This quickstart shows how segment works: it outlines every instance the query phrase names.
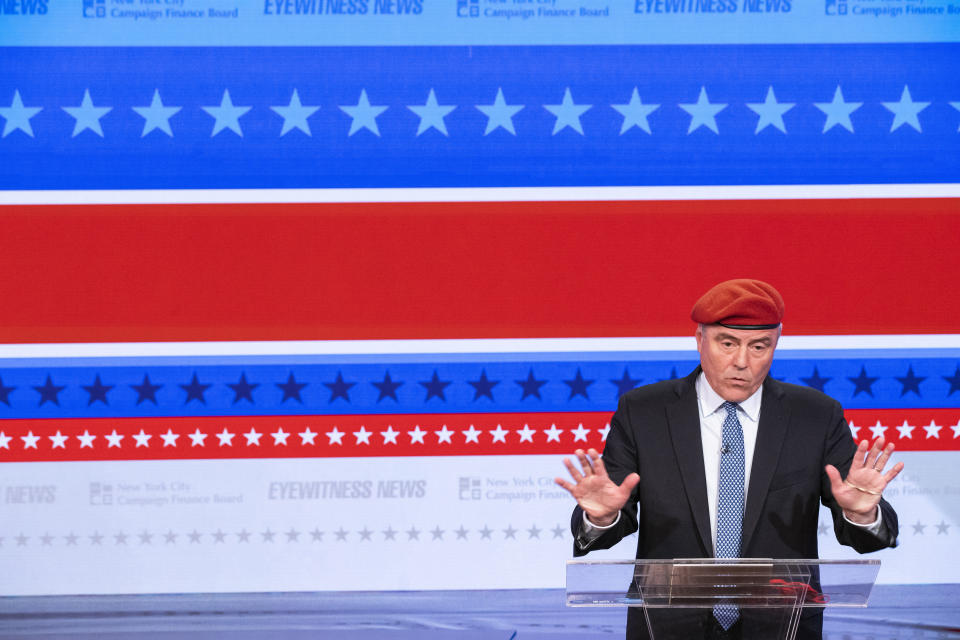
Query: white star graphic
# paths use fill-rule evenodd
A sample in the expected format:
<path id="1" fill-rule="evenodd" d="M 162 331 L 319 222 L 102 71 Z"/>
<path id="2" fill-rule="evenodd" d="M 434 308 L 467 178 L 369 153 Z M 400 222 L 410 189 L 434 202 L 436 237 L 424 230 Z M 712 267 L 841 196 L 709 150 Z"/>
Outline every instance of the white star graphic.
<path id="1" fill-rule="evenodd" d="M 465 438 L 465 443 L 469 443 L 471 442 L 479 444 L 479 435 L 483 432 L 477 429 L 471 423 L 468 430 L 463 431 Z"/>
<path id="2" fill-rule="evenodd" d="M 150 105 L 142 107 L 131 107 L 135 112 L 146 120 L 140 137 L 144 137 L 149 133 L 156 129 L 165 133 L 169 136 L 174 137 L 168 120 L 174 115 L 180 111 L 183 107 L 175 106 L 164 106 L 157 90 L 155 89 Z"/>
<path id="3" fill-rule="evenodd" d="M 783 133 L 787 133 L 783 119 L 783 115 L 795 106 L 795 103 L 778 103 L 775 96 L 772 86 L 769 86 L 765 99 L 763 103 L 747 103 L 747 106 L 759 116 L 755 132 L 757 134 L 768 126 L 773 126 Z"/>
<path id="4" fill-rule="evenodd" d="M 239 123 L 239 118 L 251 110 L 252 106 L 235 106 L 232 102 L 229 92 L 226 88 L 221 99 L 221 105 L 201 106 L 202 110 L 215 119 L 215 122 L 211 133 L 211 137 L 215 136 L 221 131 L 228 128 L 239 136 L 243 136 L 242 130 Z"/>
<path id="5" fill-rule="evenodd" d="M 496 430 L 489 430 L 489 432 L 493 438 L 492 442 L 496 443 L 498 441 L 505 444 L 506 442 L 505 438 L 509 431 L 503 429 L 501 425 L 497 424 Z"/>
<path id="6" fill-rule="evenodd" d="M 590 432 L 590 430 L 583 427 L 582 423 L 580 423 L 577 428 L 572 430 L 572 432 L 574 435 L 574 442 L 581 441 L 587 441 L 587 437 Z"/>
<path id="7" fill-rule="evenodd" d="M 121 441 L 126 436 L 118 434 L 114 428 L 111 433 L 105 436 L 108 442 L 108 448 L 116 447 L 121 449 Z"/>
<path id="8" fill-rule="evenodd" d="M 328 438 L 329 441 L 328 444 L 331 445 L 335 443 L 342 446 L 342 439 L 345 433 L 338 430 L 338 429 L 335 425 L 333 429 L 325 434 Z"/>
<path id="9" fill-rule="evenodd" d="M 700 92 L 696 103 L 682 103 L 678 105 L 692 117 L 687 132 L 688 135 L 703 125 L 711 130 L 716 134 L 720 134 L 715 118 L 718 113 L 727 107 L 727 103 L 710 103 L 704 86 L 701 86 Z"/>
<path id="10" fill-rule="evenodd" d="M 35 137 L 30 123 L 30 119 L 42 110 L 42 107 L 25 107 L 18 90 L 15 91 L 10 107 L 0 107 L 0 117 L 5 118 L 5 124 L 2 136 L 5 137 L 11 133 L 18 130 L 22 131 L 30 137 Z"/>
<path id="11" fill-rule="evenodd" d="M 278 427 L 277 431 L 270 434 L 274 439 L 274 446 L 284 445 L 285 447 L 287 444 L 287 438 L 292 434 L 283 431 L 282 427 Z"/>
<path id="12" fill-rule="evenodd" d="M 438 437 L 438 444 L 446 442 L 452 444 L 451 437 L 455 432 L 448 429 L 447 425 L 443 424 L 441 430 L 435 431 L 435 433 Z"/>
<path id="13" fill-rule="evenodd" d="M 69 437 L 62 435 L 58 429 L 54 435 L 48 436 L 52 443 L 52 448 L 65 448 L 65 444 Z"/>
<path id="14" fill-rule="evenodd" d="M 205 441 L 207 434 L 200 432 L 198 427 L 195 432 L 191 434 L 187 434 L 191 441 L 191 447 L 198 446 L 205 446 Z"/>
<path id="15" fill-rule="evenodd" d="M 164 442 L 163 447 L 172 446 L 176 447 L 176 442 L 179 437 L 179 434 L 172 433 L 172 429 L 168 428 L 168 432 L 159 435 Z"/>
<path id="16" fill-rule="evenodd" d="M 89 431 L 85 429 L 84 434 L 76 436 L 80 443 L 80 448 L 88 447 L 93 449 L 93 442 L 97 436 L 89 434 Z"/>
<path id="17" fill-rule="evenodd" d="M 338 106 L 341 110 L 351 117 L 352 121 L 348 136 L 352 136 L 358 131 L 365 128 L 377 136 L 381 136 L 375 119 L 389 108 L 384 105 L 370 105 L 365 89 L 362 89 L 357 105 L 353 106 L 344 105 Z"/>
<path id="18" fill-rule="evenodd" d="M 850 428 L 852 438 L 856 441 L 858 438 L 858 433 L 861 428 L 856 426 L 851 420 L 848 424 L 849 430 Z"/>
<path id="19" fill-rule="evenodd" d="M 144 447 L 149 447 L 149 441 L 152 435 L 146 434 L 141 427 L 140 433 L 132 435 L 136 442 L 135 448 Z"/>
<path id="20" fill-rule="evenodd" d="M 553 136 L 568 126 L 576 131 L 581 135 L 585 135 L 579 117 L 593 106 L 585 104 L 576 105 L 573 101 L 569 86 L 565 90 L 561 104 L 555 105 L 543 105 L 545 109 L 554 115 L 556 119 L 552 133 Z"/>
<path id="21" fill-rule="evenodd" d="M 939 439 L 939 433 L 943 426 L 938 425 L 932 420 L 930 424 L 923 427 L 926 432 L 926 436 L 928 439 L 932 438 Z"/>
<path id="22" fill-rule="evenodd" d="M 302 440 L 301 445 L 311 444 L 315 444 L 314 440 L 318 433 L 312 431 L 308 425 L 304 431 L 298 433 Z"/>
<path id="23" fill-rule="evenodd" d="M 885 432 L 888 428 L 888 427 L 881 424 L 879 420 L 878 420 L 875 426 L 868 427 L 872 433 L 873 440 L 884 436 Z"/>
<path id="24" fill-rule="evenodd" d="M 960 111 L 960 102 L 950 102 L 949 104 L 954 108 L 959 111 Z M 958 132 L 960 132 L 960 125 L 958 125 Z"/>
<path id="25" fill-rule="evenodd" d="M 288 105 L 284 106 L 281 105 L 269 107 L 284 119 L 280 135 L 281 137 L 293 129 L 298 129 L 307 135 L 312 136 L 307 119 L 321 108 L 320 106 L 302 105 L 297 89 L 294 89 Z"/>
<path id="26" fill-rule="evenodd" d="M 516 132 L 512 121 L 512 117 L 526 106 L 524 105 L 510 105 L 506 104 L 503 94 L 502 89 L 498 88 L 497 95 L 492 105 L 475 105 L 488 119 L 484 134 L 486 136 L 498 128 L 502 128 L 515 136 Z"/>
<path id="27" fill-rule="evenodd" d="M 4 432 L 0 430 L 0 448 L 9 449 L 9 443 L 13 438 L 9 436 L 6 436 Z"/>
<path id="28" fill-rule="evenodd" d="M 219 440 L 219 447 L 228 446 L 232 446 L 232 440 L 236 435 L 228 431 L 226 427 L 224 427 L 223 431 L 219 433 L 214 434 Z"/>
<path id="29" fill-rule="evenodd" d="M 263 434 L 259 433 L 252 426 L 250 431 L 242 434 L 246 439 L 246 446 L 260 446 L 260 439 Z"/>
<path id="30" fill-rule="evenodd" d="M 850 115 L 862 106 L 863 102 L 845 102 L 840 86 L 838 85 L 835 91 L 832 102 L 828 103 L 813 103 L 816 107 L 827 115 L 822 132 L 825 133 L 838 124 L 853 134 L 854 131 Z"/>
<path id="31" fill-rule="evenodd" d="M 379 433 L 383 438 L 383 444 L 391 443 L 393 444 L 397 444 L 397 436 L 401 433 L 393 429 L 392 425 L 388 425 L 387 430 Z"/>
<path id="32" fill-rule="evenodd" d="M 957 424 L 954 425 L 950 427 L 953 431 L 954 433 L 953 438 L 955 439 L 960 438 L 960 420 L 958 420 Z"/>
<path id="33" fill-rule="evenodd" d="M 420 444 L 424 444 L 424 437 L 428 432 L 421 429 L 419 425 L 415 425 L 414 430 L 407 432 L 411 439 L 411 444 L 419 442 Z"/>
<path id="34" fill-rule="evenodd" d="M 611 107 L 617 111 L 624 117 L 620 130 L 620 136 L 635 126 L 650 134 L 652 133 L 648 120 L 649 115 L 661 106 L 658 104 L 643 104 L 638 92 L 638 88 L 634 86 L 629 103 L 623 104 L 612 104 Z"/>
<path id="35" fill-rule="evenodd" d="M 519 442 L 528 442 L 532 443 L 533 441 L 532 437 L 536 432 L 536 430 L 531 429 L 528 424 L 524 424 L 523 429 L 516 431 L 520 436 Z"/>
<path id="36" fill-rule="evenodd" d="M 598 431 L 601 435 L 602 441 L 606 442 L 608 434 L 610 430 L 610 425 L 608 422 L 604 427 L 598 430 Z"/>
<path id="37" fill-rule="evenodd" d="M 902 439 L 912 439 L 912 433 L 916 426 L 911 425 L 905 420 L 902 425 L 895 427 L 899 432 L 899 437 Z"/>
<path id="38" fill-rule="evenodd" d="M 76 120 L 72 136 L 75 137 L 85 130 L 89 129 L 101 137 L 103 137 L 103 131 L 99 120 L 112 110 L 112 107 L 94 107 L 88 88 L 86 89 L 80 107 L 63 107 L 63 110 Z"/>
<path id="39" fill-rule="evenodd" d="M 918 132 L 922 131 L 918 116 L 919 113 L 929 106 L 930 102 L 913 102 L 907 85 L 904 86 L 899 102 L 882 102 L 883 106 L 894 114 L 894 118 L 889 132 L 892 132 L 904 124 L 908 124 Z"/>
<path id="40" fill-rule="evenodd" d="M 447 137 L 448 133 L 443 118 L 457 107 L 453 105 L 439 105 L 433 88 L 430 88 L 426 103 L 422 106 L 408 105 L 408 109 L 414 112 L 420 119 L 416 135 L 419 136 L 430 128 L 434 128 Z"/>
<path id="41" fill-rule="evenodd" d="M 361 444 L 361 443 L 369 445 L 370 444 L 369 439 L 373 432 L 365 430 L 365 426 L 361 425 L 360 430 L 353 432 L 354 437 L 355 435 L 357 445 Z"/>
<path id="42" fill-rule="evenodd" d="M 563 430 L 557 428 L 555 424 L 551 424 L 550 428 L 543 431 L 547 434 L 547 442 L 555 441 L 559 443 L 560 441 L 559 437 Z"/>

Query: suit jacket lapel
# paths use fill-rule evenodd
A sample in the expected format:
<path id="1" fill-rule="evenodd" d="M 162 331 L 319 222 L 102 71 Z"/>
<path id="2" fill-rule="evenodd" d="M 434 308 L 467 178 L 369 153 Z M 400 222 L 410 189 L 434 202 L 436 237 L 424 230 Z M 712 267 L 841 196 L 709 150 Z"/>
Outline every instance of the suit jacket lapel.
<path id="1" fill-rule="evenodd" d="M 667 416 L 670 435 L 694 522 L 704 548 L 712 554 L 713 547 L 706 488 L 699 413 L 695 385 L 695 381 L 701 370 L 698 366 L 694 372 L 679 382 L 676 389 L 679 400 L 667 407 Z"/>
<path id="2" fill-rule="evenodd" d="M 788 408 L 782 402 L 783 392 L 778 381 L 768 377 L 763 386 L 762 398 L 757 437 L 752 464 L 741 536 L 741 549 L 743 553 L 747 552 L 780 457 L 781 450 L 786 434 L 790 417 Z"/>

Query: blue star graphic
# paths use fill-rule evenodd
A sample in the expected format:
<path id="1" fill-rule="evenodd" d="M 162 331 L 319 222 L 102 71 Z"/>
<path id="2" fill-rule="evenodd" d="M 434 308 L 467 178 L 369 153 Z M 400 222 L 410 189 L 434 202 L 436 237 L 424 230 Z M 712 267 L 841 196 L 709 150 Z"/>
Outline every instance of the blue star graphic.
<path id="1" fill-rule="evenodd" d="M 243 136 L 242 130 L 239 123 L 239 118 L 251 110 L 252 106 L 235 106 L 232 102 L 229 92 L 226 88 L 222 96 L 220 105 L 201 106 L 202 110 L 215 119 L 214 125 L 210 136 L 213 137 L 223 130 L 228 128 L 239 136 Z"/>
<path id="2" fill-rule="evenodd" d="M 520 385 L 523 389 L 521 401 L 525 399 L 529 396 L 533 396 L 541 400 L 540 389 L 548 380 L 539 380 L 535 378 L 532 368 L 529 371 L 528 376 L 526 380 L 517 380 L 516 383 Z"/>
<path id="3" fill-rule="evenodd" d="M 948 393 L 948 396 L 956 391 L 960 391 L 960 365 L 957 365 L 955 372 L 953 376 L 941 376 L 950 383 L 950 389 Z M 0 380 L 0 385 L 2 384 L 2 380 Z M 0 386 L 0 389 L 2 389 L 2 386 Z"/>
<path id="4" fill-rule="evenodd" d="M 960 102 L 950 102 L 949 104 L 954 108 L 959 111 L 960 111 Z M 960 125 L 958 125 L 958 132 L 960 132 Z"/>
<path id="5" fill-rule="evenodd" d="M 757 134 L 768 126 L 773 126 L 783 133 L 787 133 L 783 119 L 783 115 L 795 106 L 795 103 L 778 103 L 775 96 L 772 86 L 769 86 L 765 99 L 763 103 L 747 103 L 748 108 L 755 112 L 759 117 L 755 131 L 755 135 Z"/>
<path id="6" fill-rule="evenodd" d="M 801 379 L 807 386 L 814 388 L 822 392 L 824 391 L 825 384 L 831 380 L 832 378 L 821 377 L 819 373 L 816 364 L 812 374 L 810 377 L 802 378 Z"/>
<path id="7" fill-rule="evenodd" d="M 379 138 L 380 134 L 376 120 L 378 116 L 388 109 L 388 106 L 382 105 L 371 105 L 367 96 L 365 89 L 362 89 L 357 105 L 354 106 L 342 105 L 338 107 L 352 118 L 351 125 L 348 136 L 353 136 L 357 131 L 366 128 Z"/>
<path id="8" fill-rule="evenodd" d="M 103 385 L 99 374 L 96 374 L 94 382 L 92 385 L 83 385 L 82 387 L 89 395 L 88 406 L 92 405 L 95 401 L 102 401 L 105 405 L 109 405 L 106 395 L 115 385 Z"/>
<path id="9" fill-rule="evenodd" d="M 63 107 L 63 110 L 75 119 L 75 126 L 71 137 L 75 137 L 88 128 L 102 138 L 104 134 L 99 120 L 112 110 L 112 107 L 95 107 L 93 103 L 88 89 L 86 89 L 80 107 Z"/>
<path id="10" fill-rule="evenodd" d="M 445 136 L 449 135 L 443 118 L 457 107 L 453 105 L 439 105 L 433 88 L 430 88 L 426 103 L 422 106 L 414 105 L 408 105 L 408 109 L 414 112 L 420 119 L 416 135 L 419 136 L 430 128 L 434 128 Z"/>
<path id="11" fill-rule="evenodd" d="M 42 107 L 25 107 L 18 90 L 15 90 L 10 107 L 0 107 L 0 117 L 5 118 L 5 125 L 2 135 L 4 138 L 11 133 L 18 130 L 23 132 L 30 137 L 35 137 L 30 123 L 30 119 L 42 110 Z"/>
<path id="12" fill-rule="evenodd" d="M 289 375 L 288 380 L 284 383 L 275 383 L 283 392 L 283 397 L 281 402 L 285 402 L 289 399 L 294 399 L 302 404 L 300 393 L 303 388 L 310 383 L 297 383 L 293 374 L 292 371 Z"/>
<path id="13" fill-rule="evenodd" d="M 863 102 L 845 102 L 840 86 L 838 85 L 835 91 L 832 102 L 828 103 L 813 103 L 816 107 L 827 115 L 822 132 L 825 133 L 838 124 L 853 134 L 854 130 L 850 115 L 862 106 Z"/>
<path id="14" fill-rule="evenodd" d="M 331 383 L 324 382 L 323 384 L 332 392 L 329 401 L 331 403 L 338 398 L 341 398 L 350 403 L 350 399 L 348 393 L 349 389 L 357 383 L 345 382 L 340 371 L 338 371 L 335 381 Z"/>
<path id="15" fill-rule="evenodd" d="M 449 381 L 442 381 L 439 379 L 437 370 L 435 368 L 431 380 L 426 382 L 418 382 L 427 390 L 425 401 L 429 401 L 432 397 L 436 397 L 445 402 L 445 398 L 444 391 L 445 387 L 452 383 Z"/>
<path id="16" fill-rule="evenodd" d="M 1 376 L 0 378 L 0 401 L 10 407 L 9 394 L 17 388 L 14 386 L 4 386 L 3 381 Z"/>
<path id="17" fill-rule="evenodd" d="M 259 386 L 259 383 L 249 383 L 246 378 L 245 372 L 242 372 L 239 381 L 236 383 L 228 383 L 228 385 L 233 391 L 235 395 L 232 403 L 235 404 L 244 398 L 252 404 L 255 402 L 252 397 L 252 393 L 255 388 Z"/>
<path id="18" fill-rule="evenodd" d="M 911 391 L 920 396 L 922 395 L 919 388 L 919 384 L 926 379 L 926 376 L 922 377 L 915 375 L 912 369 L 912 365 L 909 365 L 907 375 L 903 377 L 895 377 L 902 386 L 902 388 L 900 396 L 902 397 Z"/>
<path id="19" fill-rule="evenodd" d="M 293 129 L 298 129 L 307 135 L 312 136 L 307 119 L 321 108 L 320 106 L 302 105 L 297 89 L 294 89 L 288 105 L 271 106 L 270 108 L 283 118 L 283 123 L 280 135 L 281 137 Z"/>
<path id="20" fill-rule="evenodd" d="M 585 104 L 574 104 L 569 87 L 566 87 L 561 104 L 555 105 L 543 105 L 546 110 L 553 114 L 556 118 L 552 133 L 552 135 L 556 135 L 560 131 L 567 127 L 572 128 L 581 135 L 585 135 L 579 117 L 593 106 Z"/>
<path id="21" fill-rule="evenodd" d="M 168 120 L 174 115 L 180 111 L 183 107 L 175 106 L 164 106 L 156 88 L 150 105 L 143 107 L 131 107 L 135 112 L 146 120 L 140 137 L 144 137 L 149 133 L 156 129 L 165 133 L 170 137 L 174 137 Z"/>
<path id="22" fill-rule="evenodd" d="M 195 399 L 198 400 L 203 404 L 205 404 L 204 392 L 212 385 L 200 383 L 195 372 L 189 384 L 181 384 L 179 385 L 187 394 L 184 404 L 186 404 Z"/>
<path id="23" fill-rule="evenodd" d="M 377 402 L 389 397 L 395 401 L 399 401 L 396 392 L 397 388 L 403 384 L 403 382 L 393 381 L 388 371 L 386 371 L 382 382 L 375 382 L 371 383 L 379 390 L 379 394 Z"/>
<path id="24" fill-rule="evenodd" d="M 492 402 L 494 400 L 492 390 L 499 382 L 498 380 L 488 380 L 485 370 L 484 368 L 478 381 L 467 381 L 475 390 L 474 402 L 475 401 L 484 396 L 488 397 Z"/>
<path id="25" fill-rule="evenodd" d="M 660 380 L 661 381 L 676 379 L 678 377 L 676 366 L 672 367 L 668 377 Z"/>
<path id="26" fill-rule="evenodd" d="M 612 104 L 611 107 L 617 111 L 624 117 L 620 130 L 620 136 L 635 126 L 650 134 L 652 133 L 648 120 L 648 117 L 651 113 L 659 108 L 660 104 L 643 104 L 638 92 L 638 88 L 634 86 L 630 100 L 627 104 Z"/>
<path id="27" fill-rule="evenodd" d="M 40 406 L 49 401 L 58 406 L 59 406 L 58 394 L 67 387 L 54 385 L 49 374 L 48 375 L 45 384 L 41 386 L 34 386 L 33 388 L 40 393 L 40 400 L 38 406 Z"/>
<path id="28" fill-rule="evenodd" d="M 515 136 L 516 132 L 512 121 L 512 117 L 526 106 L 524 105 L 508 105 L 505 101 L 502 88 L 498 88 L 497 94 L 493 104 L 489 105 L 475 105 L 477 109 L 481 111 L 488 118 L 484 134 L 486 136 L 498 128 L 502 128 Z"/>
<path id="29" fill-rule="evenodd" d="M 715 116 L 729 105 L 725 103 L 710 103 L 704 86 L 701 86 L 700 92 L 696 103 L 682 103 L 678 105 L 692 117 L 687 132 L 688 135 L 703 125 L 717 134 L 719 134 Z"/>
<path id="30" fill-rule="evenodd" d="M 145 374 L 143 382 L 139 385 L 130 385 L 138 394 L 136 405 L 148 400 L 153 402 L 155 405 L 157 404 L 156 393 L 163 385 L 157 384 L 152 384 L 147 373 Z"/>
<path id="31" fill-rule="evenodd" d="M 904 86 L 899 102 L 882 102 L 883 106 L 894 114 L 894 118 L 889 132 L 892 132 L 904 124 L 908 124 L 918 132 L 922 132 L 918 116 L 919 113 L 929 106 L 930 102 L 913 102 L 907 85 Z"/>
<path id="32" fill-rule="evenodd" d="M 618 397 L 636 387 L 637 385 L 643 379 L 633 379 L 631 378 L 627 367 L 625 367 L 623 375 L 621 379 L 611 379 L 610 382 L 617 386 L 617 397 Z"/>
<path id="33" fill-rule="evenodd" d="M 587 380 L 583 378 L 579 367 L 577 368 L 575 379 L 562 381 L 570 387 L 570 395 L 568 400 L 572 399 L 577 395 L 582 395 L 585 399 L 589 399 L 587 391 L 587 387 L 593 384 L 594 380 Z"/>
<path id="34" fill-rule="evenodd" d="M 858 377 L 848 377 L 849 380 L 855 384 L 855 390 L 853 395 L 855 396 L 862 392 L 866 393 L 872 397 L 872 384 L 880 378 L 868 376 L 865 370 L 865 366 L 862 366 L 861 371 Z"/>

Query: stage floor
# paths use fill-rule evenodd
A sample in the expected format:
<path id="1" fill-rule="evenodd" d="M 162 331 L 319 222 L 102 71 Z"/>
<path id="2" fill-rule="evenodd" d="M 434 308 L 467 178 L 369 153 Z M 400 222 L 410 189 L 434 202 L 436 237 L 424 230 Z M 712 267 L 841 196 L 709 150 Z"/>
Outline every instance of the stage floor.
<path id="1" fill-rule="evenodd" d="M 304 592 L 296 593 L 14 597 L 0 597 L 0 636 L 3 640 L 101 637 L 105 640 L 235 639 L 239 640 L 329 638 L 344 640 L 523 640 L 529 638 L 565 640 L 606 640 L 623 637 L 625 609 L 566 608 L 563 590 L 522 590 L 514 591 L 402 592 Z M 827 611 L 824 636 L 826 640 L 960 639 L 960 585 L 876 586 L 868 608 Z"/>

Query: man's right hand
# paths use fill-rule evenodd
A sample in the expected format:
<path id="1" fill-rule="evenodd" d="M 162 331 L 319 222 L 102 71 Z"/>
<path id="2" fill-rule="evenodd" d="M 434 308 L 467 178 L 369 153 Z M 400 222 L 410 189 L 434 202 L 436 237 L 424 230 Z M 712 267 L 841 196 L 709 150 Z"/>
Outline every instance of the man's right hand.
<path id="1" fill-rule="evenodd" d="M 576 500 L 591 523 L 601 527 L 610 525 L 614 522 L 621 508 L 626 504 L 631 492 L 640 480 L 638 473 L 629 474 L 619 486 L 608 476 L 600 455 L 594 448 L 587 451 L 577 450 L 575 454 L 580 463 L 580 469 L 569 459 L 565 458 L 563 462 L 575 482 L 571 482 L 559 477 L 555 478 L 555 483 L 567 490 Z"/>

